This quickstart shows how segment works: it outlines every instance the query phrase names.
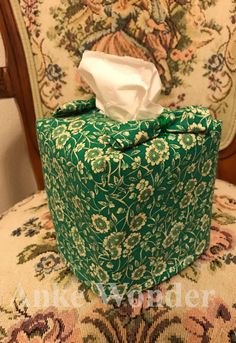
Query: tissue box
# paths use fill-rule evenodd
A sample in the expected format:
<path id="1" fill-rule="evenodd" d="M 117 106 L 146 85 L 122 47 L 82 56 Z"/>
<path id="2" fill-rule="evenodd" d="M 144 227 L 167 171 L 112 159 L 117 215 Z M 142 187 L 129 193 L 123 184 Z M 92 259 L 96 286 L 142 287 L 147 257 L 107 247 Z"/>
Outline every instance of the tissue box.
<path id="1" fill-rule="evenodd" d="M 155 119 L 119 123 L 102 114 L 95 106 L 95 99 L 85 101 L 77 101 L 64 105 L 54 113 L 52 118 L 37 120 L 37 130 L 48 199 L 56 231 L 59 250 L 77 277 L 95 292 L 112 296 L 116 290 L 121 294 L 127 294 L 131 291 L 148 289 L 179 272 L 193 262 L 208 247 L 211 217 L 212 199 L 221 129 L 221 123 L 211 117 L 208 110 L 202 107 L 192 106 L 173 111 L 166 109 Z"/>

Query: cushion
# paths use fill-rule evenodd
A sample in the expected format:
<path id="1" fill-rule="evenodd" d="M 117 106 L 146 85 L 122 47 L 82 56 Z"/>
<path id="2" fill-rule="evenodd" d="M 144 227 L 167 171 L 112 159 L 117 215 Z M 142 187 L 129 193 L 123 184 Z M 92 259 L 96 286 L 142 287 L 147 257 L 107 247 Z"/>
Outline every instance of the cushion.
<path id="1" fill-rule="evenodd" d="M 54 118 L 37 120 L 37 129 L 47 192 L 58 240 L 58 246 L 63 256 L 79 279 L 96 292 L 104 290 L 110 294 L 114 283 L 127 294 L 134 289 L 147 289 L 179 272 L 205 251 L 208 245 L 212 202 L 217 156 L 221 130 L 221 123 L 213 119 L 207 109 L 194 106 L 174 111 L 165 109 L 161 115 L 152 120 L 130 121 L 126 123 L 119 123 L 107 117 L 96 109 L 94 99 L 87 101 L 76 101 L 59 108 L 54 114 Z"/>

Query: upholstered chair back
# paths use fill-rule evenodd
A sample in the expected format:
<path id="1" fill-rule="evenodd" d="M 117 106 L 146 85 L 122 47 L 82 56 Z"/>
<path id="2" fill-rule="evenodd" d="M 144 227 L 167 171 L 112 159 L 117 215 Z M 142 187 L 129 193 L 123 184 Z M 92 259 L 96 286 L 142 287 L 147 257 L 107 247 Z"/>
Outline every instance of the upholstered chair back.
<path id="1" fill-rule="evenodd" d="M 159 71 L 163 83 L 162 104 L 173 108 L 193 104 L 199 104 L 209 107 L 215 117 L 223 120 L 223 131 L 221 143 L 221 149 L 227 148 L 235 135 L 236 123 L 236 32 L 235 1 L 231 0 L 220 1 L 212 0 L 192 0 L 130 1 L 126 0 L 103 2 L 97 0 L 75 1 L 56 0 L 52 1 L 38 0 L 33 2 L 22 0 L 11 0 L 12 5 L 22 38 L 29 66 L 35 108 L 37 116 L 48 116 L 60 104 L 76 98 L 87 98 L 91 96 L 91 92 L 81 79 L 77 69 L 82 55 L 85 49 L 102 51 L 112 54 L 133 56 L 153 62 Z"/>

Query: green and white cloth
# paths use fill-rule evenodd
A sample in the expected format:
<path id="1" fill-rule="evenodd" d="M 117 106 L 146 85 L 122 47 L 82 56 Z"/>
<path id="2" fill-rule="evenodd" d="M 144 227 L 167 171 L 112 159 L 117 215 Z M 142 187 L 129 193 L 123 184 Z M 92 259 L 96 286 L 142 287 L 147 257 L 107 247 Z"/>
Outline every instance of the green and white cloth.
<path id="1" fill-rule="evenodd" d="M 179 272 L 190 264 L 208 248 L 212 205 L 217 158 L 221 132 L 221 122 L 213 119 L 205 107 L 192 106 L 172 111 L 166 108 L 156 119 L 119 123 L 102 114 L 95 106 L 95 99 L 85 101 L 75 101 L 58 108 L 51 118 L 37 119 L 37 130 L 49 204 L 56 230 L 59 250 L 78 278 L 97 293 L 103 289 L 108 294 L 112 293 L 112 284 L 115 284 L 120 293 L 148 289 Z"/>

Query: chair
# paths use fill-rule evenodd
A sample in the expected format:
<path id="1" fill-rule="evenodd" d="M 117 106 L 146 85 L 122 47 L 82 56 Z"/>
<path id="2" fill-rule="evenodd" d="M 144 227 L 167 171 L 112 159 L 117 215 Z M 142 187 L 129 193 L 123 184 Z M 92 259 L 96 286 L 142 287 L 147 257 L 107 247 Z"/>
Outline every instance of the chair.
<path id="1" fill-rule="evenodd" d="M 53 8 L 50 2 L 46 6 L 37 1 L 32 4 L 24 1 L 19 5 L 14 0 L 1 2 L 1 28 L 7 53 L 8 67 L 1 69 L 1 97 L 15 96 L 21 111 L 31 160 L 39 188 L 43 189 L 43 181 L 34 126 L 35 117 L 46 116 L 61 103 L 69 101 L 77 97 L 89 97 L 89 90 L 82 83 L 76 70 L 82 53 L 85 49 L 94 49 L 121 55 L 130 55 L 146 59 L 155 63 L 161 75 L 163 84 L 163 104 L 176 107 L 194 103 L 208 106 L 216 117 L 223 120 L 223 130 L 219 161 L 218 176 L 236 184 L 235 161 L 235 136 L 236 124 L 234 107 L 235 63 L 234 51 L 235 47 L 234 10 L 234 3 L 228 0 L 225 11 L 227 19 L 220 15 L 220 3 L 216 6 L 203 2 L 205 5 L 198 5 L 198 1 L 189 9 L 188 1 L 175 2 L 170 5 L 163 5 L 161 14 L 158 6 L 148 7 L 146 3 L 130 6 L 128 1 L 117 1 L 110 5 L 92 5 L 93 1 L 87 5 L 67 5 L 54 2 Z M 164 21 L 166 15 L 164 9 L 172 14 Z M 42 10 L 48 17 L 43 21 Z M 110 21 L 112 12 L 116 19 Z M 164 22 L 157 22 L 161 16 Z M 200 94 L 199 89 L 203 87 L 204 91 Z M 60 23 L 60 15 L 64 21 Z M 208 20 L 207 15 L 212 12 Z M 84 7 L 86 13 L 83 17 Z M 115 23 L 120 18 L 119 24 Z"/>
<path id="2" fill-rule="evenodd" d="M 0 68 L 0 98 L 15 97 L 20 110 L 31 161 L 39 190 L 43 190 L 43 180 L 35 130 L 35 117 L 48 116 L 58 105 L 76 98 L 89 98 L 91 92 L 81 80 L 77 72 L 77 68 L 84 49 L 93 49 L 121 55 L 130 55 L 154 62 L 160 73 L 163 85 L 162 104 L 171 107 L 181 107 L 188 104 L 201 104 L 210 108 L 214 116 L 223 120 L 223 131 L 219 157 L 218 178 L 236 184 L 236 128 L 235 105 L 236 63 L 235 59 L 236 39 L 236 10 L 234 1 L 226 0 L 222 11 L 222 2 L 194 0 L 190 2 L 186 0 L 152 2 L 123 0 L 101 3 L 97 1 L 29 1 L 1 0 L 0 5 L 0 29 L 3 36 L 7 58 L 7 68 Z M 54 341 L 79 342 L 163 342 L 174 341 L 189 342 L 216 341 L 216 337 L 220 337 L 222 342 L 227 342 L 228 338 L 234 339 L 236 330 L 235 295 L 235 259 L 236 187 L 223 181 L 217 181 L 214 202 L 210 249 L 205 255 L 179 275 L 157 287 L 153 307 L 148 300 L 149 294 L 145 292 L 141 300 L 136 300 L 131 304 L 125 300 L 120 306 L 102 303 L 95 295 L 76 280 L 58 254 L 53 226 L 47 206 L 45 192 L 40 192 L 11 208 L 1 219 L 1 245 L 0 254 L 2 262 L 0 269 L 2 277 L 0 316 L 0 337 L 7 342 L 25 341 L 34 335 L 43 339 L 49 335 Z M 185 300 L 180 307 L 172 308 L 167 296 L 171 290 L 181 293 Z M 165 299 L 163 307 L 157 306 L 160 296 L 157 291 L 161 291 Z M 209 306 L 203 306 L 209 297 Z"/>

